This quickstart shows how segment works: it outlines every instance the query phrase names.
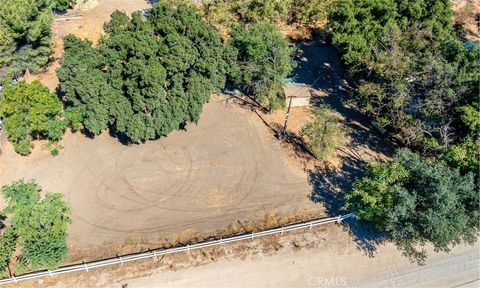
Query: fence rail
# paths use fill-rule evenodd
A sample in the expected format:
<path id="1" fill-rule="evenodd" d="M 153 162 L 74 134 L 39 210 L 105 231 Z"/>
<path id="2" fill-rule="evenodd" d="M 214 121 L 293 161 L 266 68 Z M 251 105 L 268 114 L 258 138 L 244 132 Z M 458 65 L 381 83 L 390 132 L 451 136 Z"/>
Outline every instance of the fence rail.
<path id="1" fill-rule="evenodd" d="M 123 265 L 124 263 L 134 261 L 151 258 L 157 259 L 160 256 L 182 252 L 189 252 L 192 250 L 216 246 L 239 241 L 253 239 L 264 236 L 276 234 L 282 234 L 286 232 L 294 231 L 300 229 L 310 228 L 321 225 L 335 222 L 340 223 L 344 220 L 355 216 L 352 212 L 349 214 L 334 217 L 314 220 L 310 221 L 257 232 L 253 232 L 245 234 L 212 240 L 165 249 L 147 250 L 149 251 L 131 254 L 85 263 L 77 264 L 66 266 L 53 270 L 42 270 L 8 278 L 0 279 L 0 284 L 12 283 L 27 280 L 73 272 L 83 271 L 87 272 L 92 269 L 119 264 Z"/>

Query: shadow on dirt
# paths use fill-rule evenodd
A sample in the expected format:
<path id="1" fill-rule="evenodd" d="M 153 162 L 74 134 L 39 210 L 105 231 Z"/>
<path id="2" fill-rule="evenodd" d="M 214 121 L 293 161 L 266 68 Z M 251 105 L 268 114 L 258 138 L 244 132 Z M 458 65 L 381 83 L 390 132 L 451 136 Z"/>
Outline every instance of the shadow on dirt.
<path id="1" fill-rule="evenodd" d="M 248 110 L 256 114 L 256 115 L 262 122 L 278 139 L 283 132 L 284 127 L 278 123 L 271 123 L 267 121 L 263 115 L 269 112 L 264 109 L 259 103 L 255 102 L 252 98 L 248 97 L 244 91 L 240 91 L 237 87 L 231 86 L 222 91 L 222 94 L 227 97 L 224 101 L 227 106 L 230 102 L 234 102 L 237 106 Z M 314 155 L 307 149 L 303 141 L 300 136 L 294 133 L 287 133 L 283 139 L 285 143 L 289 144 L 295 154 L 299 157 L 305 159 L 313 159 Z"/>
<path id="2" fill-rule="evenodd" d="M 352 187 L 352 183 L 363 174 L 364 169 L 366 162 L 360 159 L 353 157 L 343 157 L 342 164 L 340 169 L 333 169 L 326 167 L 318 167 L 308 171 L 309 183 L 312 187 L 310 198 L 313 202 L 322 204 L 325 208 L 330 217 L 348 213 L 343 205 L 343 191 L 349 191 Z M 385 236 L 368 223 L 354 219 L 347 219 L 345 222 L 347 223 L 346 228 L 352 235 L 356 244 L 358 249 L 361 250 L 370 257 L 374 257 L 377 245 L 383 242 Z"/>
<path id="3" fill-rule="evenodd" d="M 347 103 L 348 94 L 351 89 L 348 79 L 334 47 L 320 42 L 302 43 L 299 47 L 300 54 L 298 58 L 301 59 L 292 74 L 293 82 L 306 84 L 312 86 L 312 105 L 317 106 L 323 104 L 328 105 L 340 115 L 344 124 L 349 128 L 351 141 L 347 146 L 341 149 L 341 166 L 335 169 L 329 167 L 319 166 L 307 171 L 309 176 L 309 182 L 312 187 L 310 198 L 313 202 L 322 204 L 330 216 L 347 213 L 343 204 L 343 193 L 350 190 L 354 181 L 363 175 L 367 161 L 360 151 L 371 151 L 369 160 L 375 160 L 376 155 L 381 156 L 392 156 L 395 147 L 372 126 L 368 118 Z M 384 239 L 383 235 L 367 224 L 353 219 L 348 219 L 348 228 L 353 236 L 358 248 L 373 258 L 377 245 Z"/>

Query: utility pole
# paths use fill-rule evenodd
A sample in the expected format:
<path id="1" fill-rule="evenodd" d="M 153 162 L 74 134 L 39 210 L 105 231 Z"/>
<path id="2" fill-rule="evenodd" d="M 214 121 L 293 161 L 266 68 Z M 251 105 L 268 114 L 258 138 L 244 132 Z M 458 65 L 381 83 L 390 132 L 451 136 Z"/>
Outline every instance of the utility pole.
<path id="1" fill-rule="evenodd" d="M 281 131 L 279 135 L 279 139 L 282 140 L 286 137 L 286 132 L 288 119 L 290 115 L 291 106 L 293 97 L 289 97 L 289 104 L 288 109 L 285 115 L 285 120 L 284 124 L 283 131 Z"/>

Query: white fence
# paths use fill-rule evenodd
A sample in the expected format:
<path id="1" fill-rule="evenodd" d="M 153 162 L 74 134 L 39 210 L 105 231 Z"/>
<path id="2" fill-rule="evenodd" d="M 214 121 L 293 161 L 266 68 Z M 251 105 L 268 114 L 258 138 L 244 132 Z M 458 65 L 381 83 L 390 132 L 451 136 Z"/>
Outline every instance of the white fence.
<path id="1" fill-rule="evenodd" d="M 223 238 L 202 242 L 195 244 L 176 247 L 165 249 L 159 249 L 116 257 L 112 258 L 67 266 L 62 267 L 54 270 L 43 270 L 3 279 L 0 279 L 0 284 L 3 284 L 27 280 L 73 272 L 83 271 L 87 272 L 92 269 L 119 264 L 123 264 L 127 262 L 136 261 L 149 258 L 156 258 L 160 256 L 181 252 L 210 247 L 245 240 L 251 240 L 259 237 L 276 234 L 281 234 L 300 229 L 310 228 L 321 225 L 335 222 L 339 223 L 348 218 L 354 217 L 353 213 L 348 214 L 335 217 L 315 220 L 310 221 L 267 230 Z"/>

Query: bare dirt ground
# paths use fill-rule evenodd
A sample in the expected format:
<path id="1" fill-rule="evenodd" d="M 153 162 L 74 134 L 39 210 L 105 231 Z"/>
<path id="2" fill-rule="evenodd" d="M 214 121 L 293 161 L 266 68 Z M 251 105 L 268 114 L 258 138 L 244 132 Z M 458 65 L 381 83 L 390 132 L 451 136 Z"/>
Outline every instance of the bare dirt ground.
<path id="1" fill-rule="evenodd" d="M 322 165 L 305 158 L 297 146 L 280 142 L 274 138 L 271 128 L 282 116 L 283 110 L 270 115 L 246 109 L 221 97 L 213 96 L 211 103 L 206 105 L 198 126 L 189 124 L 186 131 L 177 131 L 166 137 L 140 145 L 126 146 L 105 133 L 92 140 L 79 133 L 66 135 L 61 144 L 66 148 L 54 159 L 42 147 L 42 142 L 37 142 L 32 155 L 25 157 L 17 156 L 9 146 L 0 160 L 0 184 L 5 184 L 20 178 L 35 178 L 45 191 L 63 192 L 72 208 L 73 223 L 70 227 L 69 236 L 70 261 L 89 260 L 161 246 L 179 239 L 190 239 L 197 233 L 208 233 L 244 230 L 245 222 L 264 221 L 275 225 L 293 215 L 306 219 L 341 213 L 338 199 L 354 179 L 360 175 L 366 162 L 372 160 L 385 159 L 390 151 L 384 140 L 373 132 L 367 121 L 354 109 L 343 104 L 346 89 L 343 71 L 334 48 L 317 43 L 306 43 L 302 49 L 308 61 L 300 65 L 295 73 L 302 82 L 311 85 L 317 103 L 329 103 L 352 130 L 349 141 L 341 150 L 333 165 Z M 98 38 L 101 25 L 115 8 L 133 11 L 149 5 L 144 1 L 103 0 L 93 9 L 83 13 L 82 19 L 59 23 L 62 33 L 73 32 L 82 37 Z M 293 111 L 290 122 L 291 134 L 295 133 L 311 116 L 311 110 L 300 109 Z M 52 82 L 48 81 L 48 71 L 40 76 L 54 85 L 59 81 L 50 74 Z"/>
<path id="2" fill-rule="evenodd" d="M 133 288 L 142 287 L 478 287 L 479 281 L 480 248 L 477 243 L 474 247 L 466 246 L 458 246 L 448 254 L 431 252 L 426 265 L 421 267 L 409 262 L 391 243 L 381 243 L 373 254 L 365 253 L 344 226 L 332 224 L 308 230 L 301 230 L 283 235 L 270 236 L 223 246 L 170 255 L 160 258 L 128 263 L 84 272 L 48 277 L 35 281 L 22 282 L 21 287 L 129 287 Z"/>
<path id="3" fill-rule="evenodd" d="M 466 34 L 466 38 L 471 41 L 480 41 L 480 25 L 478 21 L 480 21 L 480 0 L 453 0 L 453 9 L 455 13 L 454 20 L 455 22 L 463 24 Z"/>
<path id="4" fill-rule="evenodd" d="M 245 219 L 256 220 L 268 214 L 299 213 L 305 210 L 323 211 L 321 207 L 311 202 L 308 197 L 311 190 L 304 172 L 288 164 L 282 155 L 279 143 L 275 141 L 264 126 L 250 117 L 246 111 L 224 103 L 221 99 L 214 96 L 209 104 L 205 105 L 199 125 L 187 125 L 187 131 L 177 131 L 164 138 L 139 145 L 127 146 L 105 133 L 92 140 L 79 133 L 66 135 L 61 144 L 66 148 L 56 157 L 52 157 L 37 144 L 31 156 L 23 157 L 15 154 L 9 146 L 1 158 L 0 183 L 5 184 L 20 178 L 36 179 L 45 191 L 62 192 L 71 206 L 73 222 L 69 232 L 69 246 L 72 259 L 81 259 L 79 255 L 97 257 L 134 251 L 140 247 L 151 247 L 166 238 L 172 239 L 183 232 L 197 231 L 202 232 L 213 231 Z"/>
<path id="5" fill-rule="evenodd" d="M 276 240 L 275 246 L 277 250 L 273 255 L 255 254 L 253 249 L 244 259 L 225 256 L 212 264 L 175 271 L 159 269 L 150 276 L 136 279 L 109 282 L 110 287 L 118 287 L 122 284 L 128 284 L 128 287 L 269 287 L 436 287 L 479 287 L 479 276 L 480 255 L 478 247 L 459 246 L 449 254 L 436 254 L 430 249 L 431 255 L 426 265 L 421 267 L 409 261 L 390 243 L 381 246 L 376 257 L 368 257 L 356 248 L 347 234 L 338 227 L 333 225 L 324 231 L 307 232 L 302 235 L 294 235 Z"/>

